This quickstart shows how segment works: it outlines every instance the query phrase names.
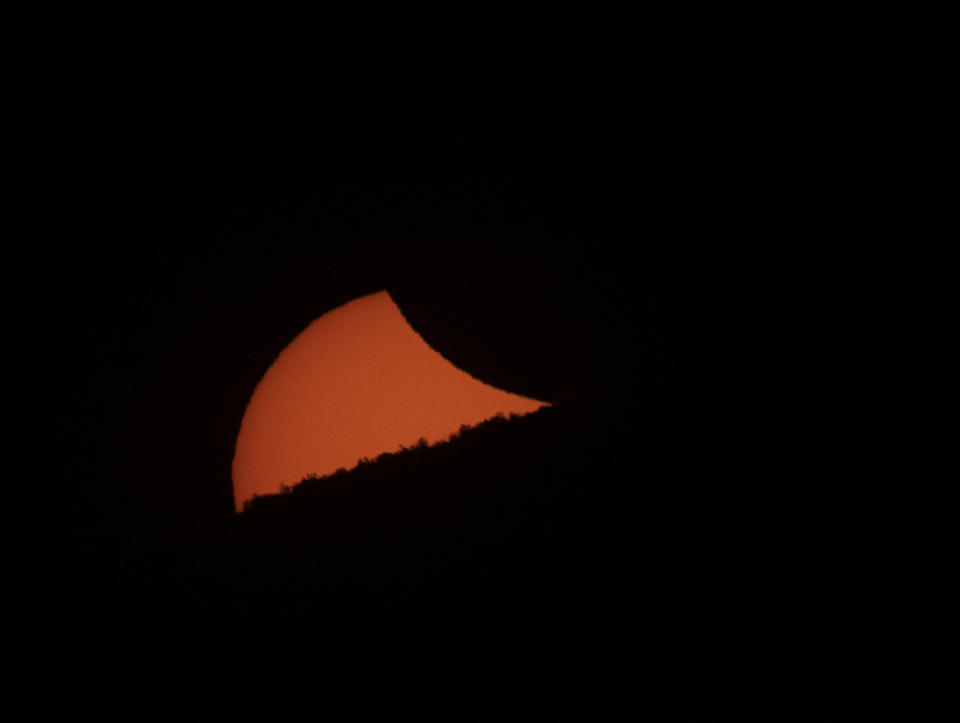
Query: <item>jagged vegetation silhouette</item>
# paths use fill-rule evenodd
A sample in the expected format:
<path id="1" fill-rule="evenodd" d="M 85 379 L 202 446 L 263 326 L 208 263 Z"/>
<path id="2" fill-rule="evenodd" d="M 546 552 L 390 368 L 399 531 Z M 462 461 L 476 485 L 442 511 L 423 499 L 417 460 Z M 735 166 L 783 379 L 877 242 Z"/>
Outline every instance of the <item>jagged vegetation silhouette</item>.
<path id="1" fill-rule="evenodd" d="M 280 494 L 303 494 L 304 490 L 321 486 L 328 488 L 338 485 L 351 485 L 350 478 L 356 479 L 359 475 L 353 474 L 354 470 L 377 463 L 388 475 L 390 469 L 396 466 L 389 463 L 399 457 L 406 457 L 432 446 L 448 444 L 475 430 L 507 420 L 507 415 L 499 411 L 495 416 L 474 425 L 461 425 L 458 431 L 453 433 L 446 439 L 432 445 L 423 436 L 412 446 L 401 445 L 395 452 L 383 452 L 375 458 L 361 457 L 352 468 L 339 467 L 334 473 L 321 476 L 314 474 L 308 475 L 294 485 L 279 484 Z M 249 511 L 251 507 L 261 507 L 263 498 L 276 496 L 255 494 L 244 503 L 243 511 Z M 522 415 L 509 414 L 509 420 L 519 419 Z"/>
<path id="2" fill-rule="evenodd" d="M 253 498 L 236 521 L 241 538 L 260 550 L 273 547 L 269 565 L 273 572 L 288 565 L 291 575 L 308 568 L 327 596 L 348 593 L 355 605 L 354 593 L 430 596 L 454 584 L 464 572 L 477 586 L 501 589 L 519 565 L 538 565 L 534 578 L 565 558 L 563 539 L 585 551 L 598 542 L 578 539 L 591 525 L 574 534 L 573 514 L 586 522 L 586 510 L 582 505 L 586 484 L 605 484 L 594 476 L 612 472 L 608 467 L 616 434 L 598 433 L 577 439 L 575 429 L 582 401 L 509 418 L 499 416 L 472 427 L 464 427 L 446 442 L 430 446 L 422 443 L 322 478 L 307 478 L 284 493 Z M 316 575 L 318 565 L 325 566 L 323 575 Z M 558 455 L 557 446 L 570 452 Z"/>

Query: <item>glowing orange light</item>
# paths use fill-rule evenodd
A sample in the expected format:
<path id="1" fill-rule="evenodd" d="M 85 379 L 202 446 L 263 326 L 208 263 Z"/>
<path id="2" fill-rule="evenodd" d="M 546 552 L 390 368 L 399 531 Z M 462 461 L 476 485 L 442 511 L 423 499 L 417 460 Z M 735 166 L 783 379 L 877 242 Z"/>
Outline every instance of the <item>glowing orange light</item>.
<path id="1" fill-rule="evenodd" d="M 318 318 L 281 353 L 255 389 L 242 421 L 232 468 L 236 509 L 255 495 L 277 493 L 282 485 L 294 484 L 310 474 L 327 475 L 342 467 L 350 469 L 363 457 L 373 458 L 425 439 L 432 444 L 446 439 L 463 425 L 474 425 L 499 414 L 522 414 L 534 411 L 546 403 L 498 390 L 479 381 L 455 367 L 432 349 L 410 326 L 386 291 L 359 298 Z"/>

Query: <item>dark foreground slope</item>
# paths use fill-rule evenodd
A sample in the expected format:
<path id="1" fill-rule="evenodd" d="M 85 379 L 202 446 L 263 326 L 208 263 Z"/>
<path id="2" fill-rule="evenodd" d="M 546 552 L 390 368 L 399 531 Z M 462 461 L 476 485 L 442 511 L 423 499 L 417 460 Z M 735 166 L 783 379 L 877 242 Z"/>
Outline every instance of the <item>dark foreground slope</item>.
<path id="1" fill-rule="evenodd" d="M 679 695 L 684 704 L 706 705 L 703 692 L 717 687 L 737 707 L 777 689 L 823 691 L 847 685 L 848 677 L 922 669 L 932 683 L 945 675 L 935 662 L 950 627 L 944 572 L 950 554 L 943 546 L 948 525 L 933 510 L 881 492 L 869 470 L 824 466 L 813 476 L 810 461 L 837 461 L 826 448 L 808 447 L 808 461 L 784 458 L 786 428 L 762 431 L 732 413 L 724 430 L 715 419 L 693 419 L 683 398 L 652 393 L 643 397 L 573 400 L 518 419 L 495 419 L 440 446 L 408 449 L 325 479 L 309 479 L 285 494 L 257 499 L 228 525 L 164 542 L 163 552 L 137 560 L 125 573 L 123 605 L 116 605 L 100 630 L 187 641 L 252 658 L 306 654 L 321 661 L 362 660 L 399 650 L 465 671 L 472 666 L 533 666 L 539 676 L 555 667 L 628 677 L 648 697 Z M 722 709 L 721 699 L 710 697 L 707 709 Z"/>

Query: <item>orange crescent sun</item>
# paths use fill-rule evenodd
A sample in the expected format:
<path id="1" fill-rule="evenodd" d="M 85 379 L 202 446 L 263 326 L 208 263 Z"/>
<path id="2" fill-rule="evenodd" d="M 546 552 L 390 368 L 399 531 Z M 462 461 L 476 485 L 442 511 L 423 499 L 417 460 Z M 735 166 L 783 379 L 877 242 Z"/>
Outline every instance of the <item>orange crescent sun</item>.
<path id="1" fill-rule="evenodd" d="M 386 290 L 356 299 L 316 319 L 283 350 L 256 387 L 241 422 L 232 469 L 236 510 L 255 495 L 279 493 L 282 485 L 293 485 L 309 475 L 323 476 L 356 465 L 361 458 L 372 458 L 424 439 L 431 444 L 445 440 L 463 425 L 474 425 L 499 414 L 526 414 L 547 405 L 543 402 L 510 393 L 482 383 L 449 363 L 414 331 Z"/>

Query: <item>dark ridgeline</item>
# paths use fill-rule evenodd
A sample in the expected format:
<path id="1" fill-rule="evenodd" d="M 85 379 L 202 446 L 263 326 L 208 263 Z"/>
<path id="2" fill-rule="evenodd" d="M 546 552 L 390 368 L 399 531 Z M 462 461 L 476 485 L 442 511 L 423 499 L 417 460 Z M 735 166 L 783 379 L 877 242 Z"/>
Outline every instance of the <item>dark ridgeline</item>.
<path id="1" fill-rule="evenodd" d="M 201 640 L 213 649 L 369 656 L 390 647 L 432 651 L 436 660 L 573 673 L 597 667 L 636 694 L 740 711 L 767 690 L 786 690 L 788 708 L 818 705 L 832 688 L 870 671 L 945 677 L 935 660 L 954 628 L 950 570 L 956 569 L 951 527 L 957 498 L 940 451 L 950 440 L 930 409 L 951 389 L 952 371 L 943 359 L 952 328 L 939 317 L 951 298 L 935 272 L 938 258 L 906 253 L 939 233 L 923 210 L 935 193 L 922 149 L 889 143 L 900 118 L 870 116 L 889 86 L 847 81 L 842 52 L 818 67 L 744 63 L 742 76 L 694 57 L 652 77 L 633 97 L 609 74 L 574 111 L 521 103 L 524 92 L 484 104 L 447 105 L 433 127 L 372 112 L 355 122 L 325 111 L 305 117 L 307 133 L 165 118 L 115 128 L 80 119 L 57 160 L 67 168 L 54 195 L 60 244 L 46 282 L 49 306 L 36 313 L 60 331 L 36 349 L 54 423 L 52 471 L 60 482 L 46 621 L 70 645 Z M 236 433 L 249 395 L 278 352 L 318 315 L 358 296 L 386 288 L 425 340 L 457 365 L 496 386 L 557 403 L 522 419 L 490 422 L 445 445 L 405 452 L 255 503 L 234 517 L 229 474 Z"/>

